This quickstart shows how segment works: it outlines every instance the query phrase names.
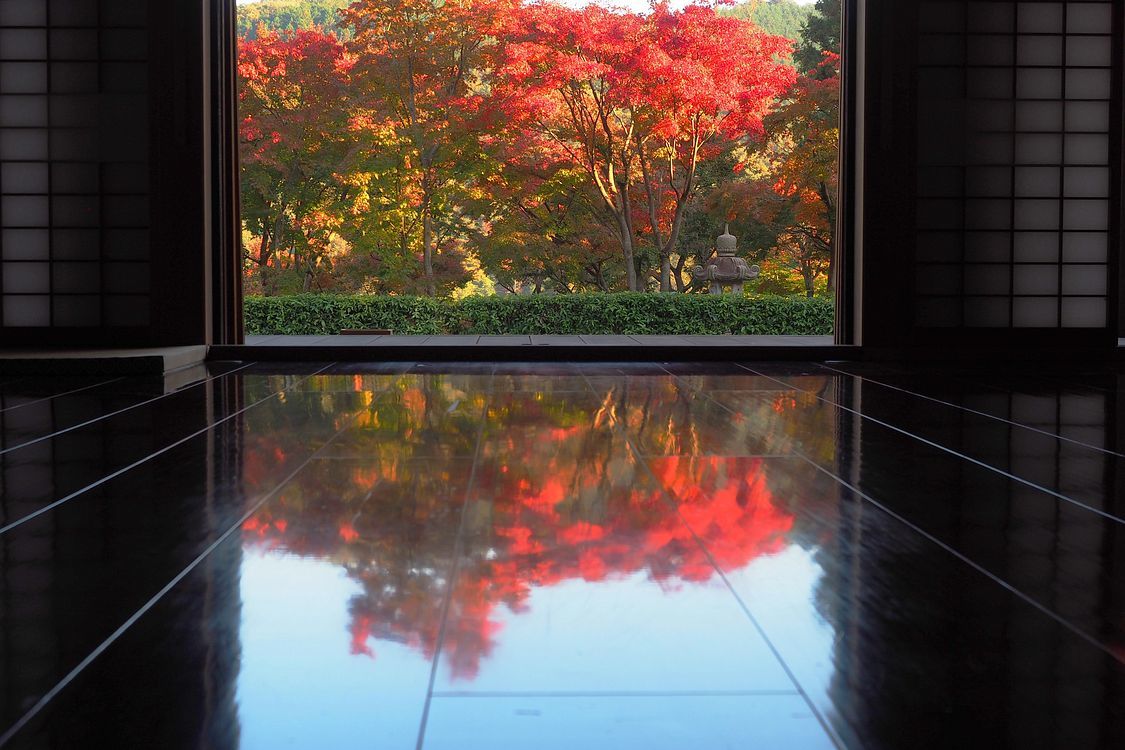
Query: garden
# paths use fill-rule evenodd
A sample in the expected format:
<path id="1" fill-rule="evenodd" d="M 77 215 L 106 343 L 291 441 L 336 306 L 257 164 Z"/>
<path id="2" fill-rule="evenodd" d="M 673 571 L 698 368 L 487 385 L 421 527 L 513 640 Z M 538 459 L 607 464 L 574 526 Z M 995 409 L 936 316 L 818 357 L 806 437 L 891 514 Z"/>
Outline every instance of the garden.
<path id="1" fill-rule="evenodd" d="M 839 117 L 839 2 L 780 0 L 674 6 L 660 2 L 620 7 L 509 0 L 264 0 L 239 5 L 239 129 L 243 262 L 247 334 L 335 333 L 345 328 L 388 328 L 397 333 L 464 334 L 730 333 L 822 335 L 832 332 Z M 715 258 L 716 239 L 726 228 L 738 238 L 736 257 L 761 269 L 737 294 L 712 295 L 701 271 Z"/>

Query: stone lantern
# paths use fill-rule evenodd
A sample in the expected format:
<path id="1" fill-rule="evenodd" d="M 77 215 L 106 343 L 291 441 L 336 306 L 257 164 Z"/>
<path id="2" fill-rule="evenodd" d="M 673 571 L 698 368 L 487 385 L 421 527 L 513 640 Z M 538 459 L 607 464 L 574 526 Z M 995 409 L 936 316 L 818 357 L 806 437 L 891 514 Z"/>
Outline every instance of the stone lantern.
<path id="1" fill-rule="evenodd" d="M 758 277 L 761 269 L 757 266 L 751 266 L 743 259 L 736 257 L 737 239 L 729 233 L 729 224 L 724 228 L 724 234 L 717 238 L 716 255 L 703 266 L 696 266 L 693 270 L 693 274 L 697 280 L 709 282 L 709 294 L 722 294 L 725 286 L 730 285 L 733 294 L 742 294 L 744 282 Z"/>

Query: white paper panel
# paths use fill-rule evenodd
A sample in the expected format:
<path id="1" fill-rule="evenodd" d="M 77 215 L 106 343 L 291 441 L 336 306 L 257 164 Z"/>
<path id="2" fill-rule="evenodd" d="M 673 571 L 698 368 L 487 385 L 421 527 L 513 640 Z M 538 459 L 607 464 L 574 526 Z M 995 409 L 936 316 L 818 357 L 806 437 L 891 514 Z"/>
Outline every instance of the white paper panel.
<path id="1" fill-rule="evenodd" d="M 147 0 L 0 0 L 0 282 L 0 328 L 35 326 L 90 326 L 115 321 L 117 325 L 146 325 L 148 318 L 149 261 L 148 230 L 148 39 L 146 29 Z"/>
<path id="2" fill-rule="evenodd" d="M 924 4 L 919 16 L 921 45 L 929 54 L 918 58 L 918 148 L 919 198 L 917 217 L 918 325 L 944 327 L 1098 327 L 1106 325 L 1111 192 L 1110 137 L 1112 82 L 1111 2 L 951 1 Z M 960 186 L 945 174 L 959 170 L 965 176 Z"/>

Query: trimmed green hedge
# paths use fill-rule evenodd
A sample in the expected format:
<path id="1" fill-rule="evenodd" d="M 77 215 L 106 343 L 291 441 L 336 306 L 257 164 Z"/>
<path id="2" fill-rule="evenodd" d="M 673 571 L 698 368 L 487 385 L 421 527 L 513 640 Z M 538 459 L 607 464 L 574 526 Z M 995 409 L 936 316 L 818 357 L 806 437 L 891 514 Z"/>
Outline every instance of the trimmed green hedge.
<path id="1" fill-rule="evenodd" d="M 333 295 L 303 295 L 272 297 L 250 297 L 245 300 L 246 333 L 250 335 L 333 335 L 346 328 L 388 328 L 401 335 L 468 334 L 548 335 L 553 334 L 683 334 L 831 335 L 835 308 L 831 299 L 795 297 L 749 297 L 643 293 L 588 294 L 549 296 L 488 296 L 452 300 L 405 296 Z"/>

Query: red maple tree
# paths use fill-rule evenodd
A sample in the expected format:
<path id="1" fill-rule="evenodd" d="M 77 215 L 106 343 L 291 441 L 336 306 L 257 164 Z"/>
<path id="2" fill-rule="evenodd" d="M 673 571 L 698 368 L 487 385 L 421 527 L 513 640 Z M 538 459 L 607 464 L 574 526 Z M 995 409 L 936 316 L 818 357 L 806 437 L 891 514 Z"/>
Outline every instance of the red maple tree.
<path id="1" fill-rule="evenodd" d="M 347 93 L 351 85 L 350 70 L 354 61 L 334 35 L 317 30 L 304 30 L 291 34 L 280 34 L 261 29 L 254 40 L 240 39 L 238 66 L 239 82 L 241 189 L 242 217 L 253 238 L 245 249 L 245 261 L 257 274 L 265 295 L 280 292 L 278 277 L 281 270 L 293 271 L 301 286 L 296 291 L 310 291 L 324 262 L 349 193 L 346 174 L 355 167 L 356 149 L 347 132 Z"/>
<path id="2" fill-rule="evenodd" d="M 767 463 L 758 458 L 727 459 L 713 456 L 674 456 L 650 462 L 659 484 L 646 480 L 618 429 L 653 423 L 648 411 L 652 393 L 636 399 L 608 395 L 591 420 L 589 404 L 565 398 L 515 399 L 489 407 L 489 417 L 504 427 L 485 434 L 465 511 L 469 461 L 432 458 L 447 451 L 466 456 L 476 434 L 449 416 L 449 405 L 465 395 L 437 380 L 422 384 L 416 380 L 360 408 L 360 426 L 346 441 L 347 451 L 358 451 L 352 461 L 317 461 L 242 525 L 244 546 L 339 562 L 363 589 L 350 602 L 350 651 L 375 658 L 378 640 L 404 643 L 431 659 L 437 650 L 454 555 L 459 554 L 441 649 L 454 678 L 471 680 L 498 643 L 501 607 L 518 614 L 528 609 L 534 590 L 576 580 L 598 582 L 640 573 L 667 586 L 712 580 L 719 567 L 732 571 L 785 548 L 796 517 L 773 498 Z M 691 432 L 696 426 L 677 419 L 672 431 Z M 440 431 L 441 444 L 428 443 Z"/>
<path id="3" fill-rule="evenodd" d="M 639 207 L 644 206 L 652 242 L 661 258 L 661 289 L 670 290 L 670 258 L 675 252 L 684 213 L 695 193 L 698 166 L 723 139 L 756 139 L 763 133 L 762 120 L 776 98 L 790 88 L 796 74 L 783 60 L 792 47 L 788 40 L 769 35 L 748 21 L 717 15 L 710 6 L 694 5 L 675 11 L 665 2 L 657 2 L 648 13 L 630 13 L 594 5 L 576 9 L 553 3 L 526 4 L 508 18 L 494 78 L 492 102 L 511 130 L 511 158 L 581 171 L 597 194 L 604 217 L 616 231 L 626 269 L 628 290 L 641 290 L 635 255 Z"/>

